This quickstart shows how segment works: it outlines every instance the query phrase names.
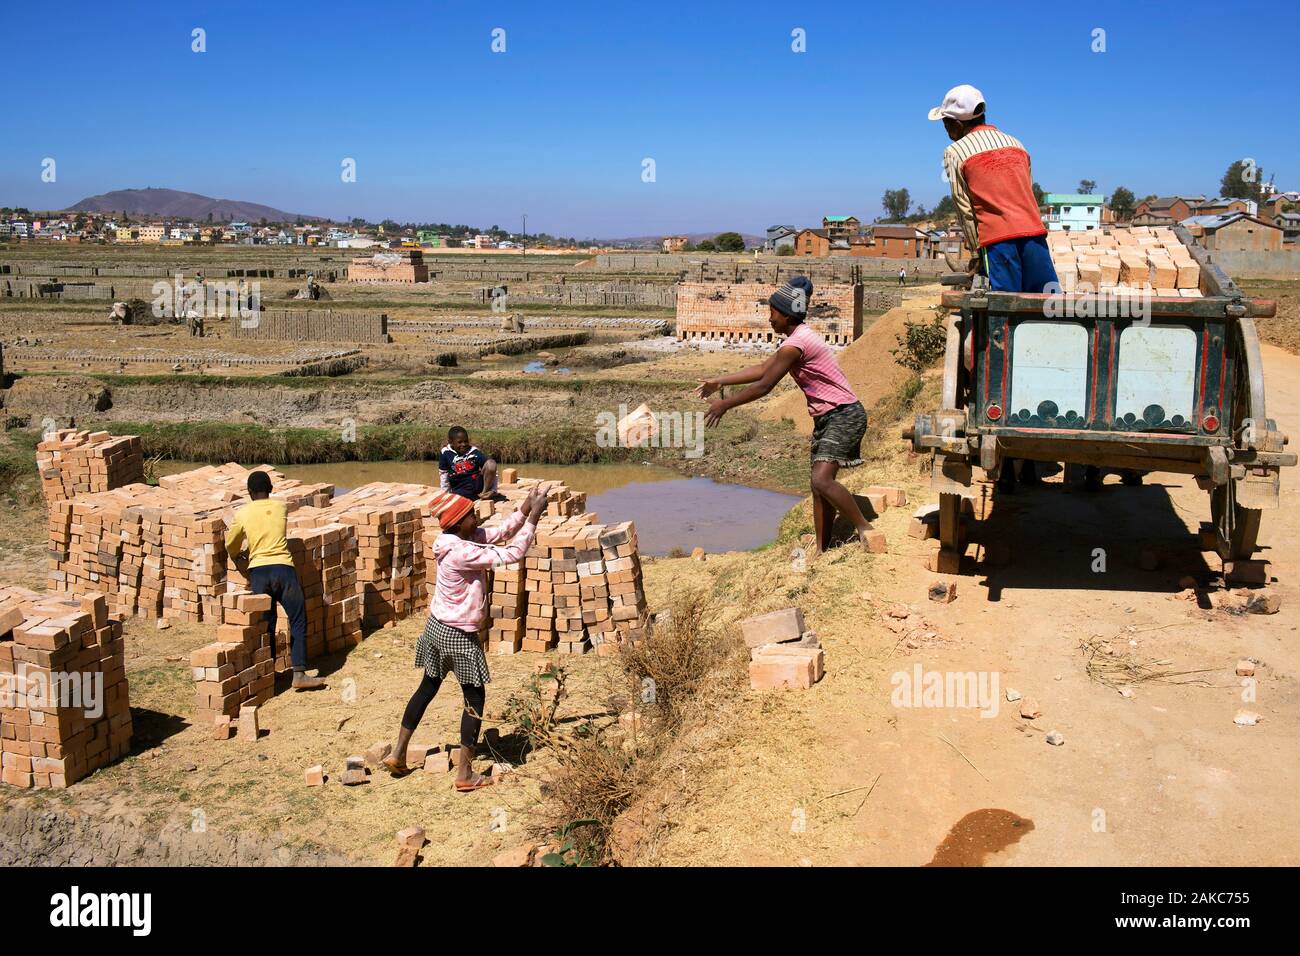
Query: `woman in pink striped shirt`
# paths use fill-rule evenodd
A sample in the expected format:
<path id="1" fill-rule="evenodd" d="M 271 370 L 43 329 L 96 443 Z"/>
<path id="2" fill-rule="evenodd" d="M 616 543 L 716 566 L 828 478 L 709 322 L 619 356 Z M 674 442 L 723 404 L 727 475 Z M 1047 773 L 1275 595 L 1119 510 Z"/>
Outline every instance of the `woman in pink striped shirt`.
<path id="1" fill-rule="evenodd" d="M 731 374 L 702 382 L 696 393 L 705 399 L 726 385 L 749 385 L 730 397 L 712 400 L 706 418 L 706 426 L 713 427 L 729 409 L 757 400 L 768 394 L 787 373 L 803 391 L 814 425 L 811 443 L 811 490 L 817 554 L 829 548 L 834 517 L 837 511 L 853 524 L 864 547 L 871 526 L 863 516 L 853 496 L 836 478 L 839 468 L 861 465 L 861 441 L 867 426 L 867 415 L 823 338 L 804 323 L 814 285 L 805 276 L 796 276 L 769 298 L 770 324 L 776 334 L 786 337 L 774 355 L 762 363 Z"/>
<path id="2" fill-rule="evenodd" d="M 466 700 L 460 723 L 460 742 L 455 790 L 466 793 L 497 783 L 496 778 L 473 773 L 471 761 L 478 739 L 485 702 L 485 686 L 491 679 L 479 635 L 485 615 L 487 569 L 521 560 L 534 540 L 537 522 L 546 506 L 546 494 L 539 486 L 499 528 L 479 529 L 472 499 L 445 492 L 430 505 L 443 531 L 434 542 L 437 576 L 428 622 L 417 644 L 415 664 L 425 671 L 420 684 L 406 707 L 392 753 L 382 762 L 393 776 L 402 776 L 410 772 L 405 759 L 410 738 L 448 671 L 454 672 Z"/>

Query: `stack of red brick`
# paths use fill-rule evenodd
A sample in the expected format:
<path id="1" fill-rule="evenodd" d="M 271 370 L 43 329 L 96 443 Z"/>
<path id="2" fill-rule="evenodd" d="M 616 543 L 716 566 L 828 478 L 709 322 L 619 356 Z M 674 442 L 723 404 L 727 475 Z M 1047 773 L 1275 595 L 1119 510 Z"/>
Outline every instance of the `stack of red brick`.
<path id="1" fill-rule="evenodd" d="M 51 503 L 49 519 L 49 589 L 75 594 L 105 592 L 117 614 L 183 621 L 221 620 L 220 600 L 228 566 L 223 537 L 234 509 L 248 500 L 242 495 L 249 471 L 236 465 L 206 468 L 162 479 L 158 488 L 137 484 Z M 333 490 L 331 485 L 307 484 L 286 478 L 264 465 L 273 478 L 276 498 L 284 499 L 291 512 L 304 505 L 325 504 Z"/>
<path id="2" fill-rule="evenodd" d="M 263 616 L 271 607 L 270 596 L 231 590 L 222 596 L 223 622 L 218 629 L 218 641 L 196 650 L 190 655 L 196 694 L 193 721 L 196 726 L 209 726 L 216 718 L 236 716 L 242 704 L 263 704 L 272 697 L 275 670 L 270 639 Z"/>
<path id="3" fill-rule="evenodd" d="M 1196 298 L 1203 295 L 1200 289 L 1200 269 L 1188 249 L 1168 227 L 1135 226 L 1130 228 L 1115 227 L 1081 232 L 1052 231 L 1048 235 L 1048 244 L 1062 290 L 1066 292 L 1110 292 L 1123 295 L 1149 290 L 1150 294 L 1165 297 Z"/>
<path id="4" fill-rule="evenodd" d="M 137 436 L 113 436 L 107 431 L 92 432 L 65 429 L 55 432 L 37 445 L 37 464 L 45 499 L 51 503 L 87 493 L 104 491 L 144 480 L 144 465 L 141 439 Z"/>
<path id="5" fill-rule="evenodd" d="M 806 631 L 802 611 L 794 606 L 740 621 L 742 636 L 751 654 L 749 669 L 751 688 L 755 690 L 782 689 L 809 689 L 825 675 L 825 656 L 815 632 Z"/>
<path id="6" fill-rule="evenodd" d="M 646 605 L 633 523 L 601 526 L 593 513 L 566 518 L 547 518 L 540 522 L 536 541 L 524 558 L 522 581 L 519 568 L 512 566 L 494 574 L 489 640 L 492 653 L 507 654 L 520 650 L 540 652 L 555 648 L 564 653 L 614 652 L 622 640 L 637 640 L 646 635 Z"/>
<path id="7" fill-rule="evenodd" d="M 354 489 L 323 507 L 301 509 L 291 517 L 290 526 L 294 528 L 316 527 L 326 523 L 340 523 L 354 529 L 356 549 L 355 574 L 358 589 L 363 598 L 363 616 L 368 628 L 390 627 L 426 606 L 425 579 L 428 506 L 434 492 L 430 487 L 416 484 L 374 482 Z"/>
<path id="8" fill-rule="evenodd" d="M 769 343 L 777 338 L 770 327 L 768 298 L 781 286 L 762 283 L 688 282 L 678 283 L 676 302 L 676 335 L 678 340 Z M 817 284 L 808 304 L 806 323 L 833 345 L 849 345 L 863 333 L 863 287 L 859 284 Z"/>
<path id="9" fill-rule="evenodd" d="M 63 788 L 128 753 L 132 729 L 125 669 L 121 621 L 111 618 L 103 594 L 86 594 L 78 600 L 61 598 L 16 587 L 0 587 L 0 777 L 6 784 L 27 788 Z"/>

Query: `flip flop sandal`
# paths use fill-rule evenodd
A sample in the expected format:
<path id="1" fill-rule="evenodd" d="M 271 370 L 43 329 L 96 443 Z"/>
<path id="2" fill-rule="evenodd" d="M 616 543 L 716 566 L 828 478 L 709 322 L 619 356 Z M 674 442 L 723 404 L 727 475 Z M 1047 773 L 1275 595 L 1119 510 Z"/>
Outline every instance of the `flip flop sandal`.
<path id="1" fill-rule="evenodd" d="M 464 782 L 459 781 L 455 782 L 454 787 L 457 792 L 466 793 L 471 792 L 488 787 L 494 786 L 498 781 L 492 778 L 479 774 L 476 779 L 472 779 Z"/>
<path id="2" fill-rule="evenodd" d="M 398 764 L 390 758 L 385 758 L 382 762 L 382 766 L 395 778 L 403 777 L 413 772 L 414 768 L 403 764 Z"/>

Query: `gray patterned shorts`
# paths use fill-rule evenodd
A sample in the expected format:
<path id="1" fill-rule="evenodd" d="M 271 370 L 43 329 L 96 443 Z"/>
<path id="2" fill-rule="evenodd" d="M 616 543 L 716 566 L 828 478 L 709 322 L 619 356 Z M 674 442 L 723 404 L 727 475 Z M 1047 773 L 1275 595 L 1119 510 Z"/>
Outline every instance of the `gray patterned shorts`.
<path id="1" fill-rule="evenodd" d="M 835 407 L 813 419 L 814 426 L 810 444 L 812 461 L 832 461 L 844 467 L 850 467 L 862 464 L 861 443 L 868 424 L 867 414 L 860 401 Z"/>
<path id="2" fill-rule="evenodd" d="M 417 643 L 415 665 L 423 670 L 430 677 L 440 681 L 450 671 L 455 673 L 457 681 L 462 685 L 484 685 L 491 680 L 485 655 L 477 635 L 448 626 L 430 616 Z"/>

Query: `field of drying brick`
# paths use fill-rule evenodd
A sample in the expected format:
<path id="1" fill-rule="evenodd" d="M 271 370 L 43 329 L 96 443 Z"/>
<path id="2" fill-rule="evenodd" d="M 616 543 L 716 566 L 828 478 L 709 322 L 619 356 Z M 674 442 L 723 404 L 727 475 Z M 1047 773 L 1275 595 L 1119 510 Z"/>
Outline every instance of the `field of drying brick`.
<path id="1" fill-rule="evenodd" d="M 826 676 L 808 693 L 720 694 L 707 719 L 685 727 L 664 762 L 673 769 L 653 796 L 659 822 L 625 862 L 697 864 L 924 864 L 961 820 L 995 812 L 1021 822 L 977 862 L 1043 864 L 1249 864 L 1298 862 L 1294 751 L 1300 696 L 1294 634 L 1300 563 L 1293 468 L 1284 474 L 1283 507 L 1264 529 L 1283 611 L 1272 615 L 1241 615 L 1216 585 L 1216 569 L 1196 547 L 1195 526 L 1209 514 L 1206 496 L 1189 481 L 1164 476 L 1132 490 L 1110 480 L 1098 497 L 1068 492 L 1058 477 L 983 516 L 989 528 L 1014 542 L 1010 564 L 995 567 L 974 550 L 951 605 L 928 601 L 927 542 L 907 536 L 912 507 L 889 509 L 877 523 L 891 545 L 883 556 L 842 548 L 804 564 L 796 551 L 812 525 L 806 504 L 790 514 L 775 545 L 758 552 L 646 561 L 643 574 L 650 609 L 664 608 L 687 589 L 704 588 L 724 629 L 746 614 L 799 605 L 826 651 Z M 331 777 L 342 774 L 345 758 L 391 736 L 418 675 L 411 663 L 421 623 L 417 615 L 322 663 L 331 689 L 313 694 L 278 693 L 265 704 L 257 744 L 217 740 L 196 724 L 190 654 L 213 640 L 206 625 L 127 619 L 123 637 L 135 736 L 131 754 L 63 792 L 4 794 L 0 864 L 45 851 L 52 862 L 391 862 L 394 832 L 412 824 L 426 829 L 425 863 L 488 863 L 497 852 L 518 846 L 545 806 L 557 765 L 544 750 L 523 761 L 510 784 L 466 796 L 454 793 L 447 773 L 420 772 L 396 781 L 378 773 L 363 787 L 305 787 L 303 769 L 320 763 Z M 519 371 L 526 357 L 485 358 L 402 381 L 376 369 L 303 389 L 115 382 L 106 419 L 182 418 L 338 425 L 345 417 L 445 427 L 448 417 L 464 418 L 471 429 L 523 423 L 538 429 L 646 400 L 668 404 L 698 380 L 751 362 L 746 353 L 685 351 L 633 356 L 635 342 L 603 342 L 554 352 L 545 379 L 560 380 L 564 366 L 581 388 L 546 387 Z M 806 447 L 780 412 L 770 421 L 732 414 L 705 459 L 675 463 L 683 471 L 798 490 L 806 478 Z M 1026 720 L 1008 703 L 991 719 L 972 711 L 897 708 L 890 703 L 895 674 L 915 668 L 994 672 L 1041 707 L 1043 717 Z M 93 347 L 110 331 L 171 349 L 190 344 L 182 328 L 113 330 L 94 305 L 0 304 L 0 339 L 26 335 Z M 1300 376 L 1296 282 L 1243 282 L 1247 293 L 1279 300 L 1279 319 L 1262 321 L 1271 409 L 1285 430 L 1299 432 Z M 45 587 L 46 519 L 43 503 L 0 497 L 0 584 Z M 627 686 L 614 660 L 587 655 L 572 662 L 562 721 L 614 724 Z M 845 480 L 853 491 L 878 483 L 901 485 L 915 507 L 933 500 L 924 475 L 895 441 L 898 421 L 875 419 L 867 464 Z M 537 655 L 493 658 L 490 712 L 529 682 Z M 450 685 L 431 706 L 415 741 L 438 745 L 454 738 L 461 697 Z M 1089 663 L 1104 645 L 1125 665 L 1190 676 L 1145 678 L 1125 698 Z M 467 308 L 412 300 L 422 293 L 368 290 L 355 301 L 412 317 Z M 1234 726 L 1241 688 L 1233 670 L 1244 657 L 1257 660 L 1259 726 Z M 501 725 L 479 759 L 518 758 L 524 742 L 517 726 Z M 1080 570 L 1095 546 L 1106 546 L 1121 569 L 1102 582 Z M 1156 571 L 1139 569 L 1137 538 L 1162 554 Z M 1203 584 L 1203 600 L 1185 600 L 1178 581 L 1189 574 Z M 854 375 L 871 376 L 870 356 L 860 356 Z M 1061 732 L 1065 746 L 1047 747 L 1046 732 Z"/>

